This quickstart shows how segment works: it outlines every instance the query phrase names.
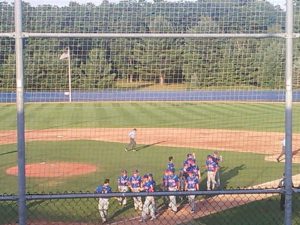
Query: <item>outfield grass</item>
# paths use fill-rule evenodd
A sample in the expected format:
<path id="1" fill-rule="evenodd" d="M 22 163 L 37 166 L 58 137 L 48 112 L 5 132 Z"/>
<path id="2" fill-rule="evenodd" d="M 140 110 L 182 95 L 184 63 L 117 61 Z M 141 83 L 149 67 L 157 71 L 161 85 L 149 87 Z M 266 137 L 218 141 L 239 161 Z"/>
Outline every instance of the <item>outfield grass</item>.
<path id="1" fill-rule="evenodd" d="M 123 103 L 75 103 L 71 104 L 65 103 L 42 103 L 26 104 L 25 110 L 26 128 L 31 129 L 90 127 L 170 127 L 227 129 L 242 130 L 273 131 L 284 132 L 284 104 L 258 103 L 204 103 L 182 102 L 167 102 L 159 103 L 125 102 Z M 10 104 L 3 104 L 0 109 L 1 130 L 11 130 L 16 128 L 16 110 L 15 105 Z M 300 132 L 300 120 L 294 119 L 294 132 Z M 300 105 L 294 105 L 294 117 L 300 116 Z"/>

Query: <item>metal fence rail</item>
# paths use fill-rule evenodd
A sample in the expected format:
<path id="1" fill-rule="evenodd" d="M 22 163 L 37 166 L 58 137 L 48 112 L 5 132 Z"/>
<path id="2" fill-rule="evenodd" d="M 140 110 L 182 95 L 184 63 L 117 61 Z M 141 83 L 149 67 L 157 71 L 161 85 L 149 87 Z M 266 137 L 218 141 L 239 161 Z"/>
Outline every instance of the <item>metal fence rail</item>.
<path id="1" fill-rule="evenodd" d="M 286 18 L 286 23 L 284 32 L 279 31 L 259 33 L 254 26 L 253 30 L 242 33 L 219 33 L 215 31 L 192 30 L 191 33 L 182 33 L 156 30 L 150 26 L 149 30 L 153 29 L 152 34 L 150 31 L 138 33 L 134 32 L 91 32 L 82 33 L 73 31 L 64 33 L 56 32 L 45 33 L 23 28 L 28 25 L 22 20 L 24 13 L 21 0 L 15 0 L 14 9 L 15 29 L 13 33 L 5 30 L 0 34 L 0 38 L 14 39 L 16 75 L 16 93 L 0 93 L 0 102 L 16 102 L 17 134 L 18 184 L 18 195 L 0 195 L 0 225 L 17 224 L 23 225 L 28 224 L 97 224 L 107 222 L 111 224 L 137 224 L 151 220 L 151 224 L 276 224 L 300 224 L 299 205 L 299 189 L 292 186 L 292 162 L 293 110 L 292 105 L 293 101 L 299 101 L 299 91 L 293 93 L 293 40 L 300 35 L 294 32 L 293 9 L 293 0 L 286 0 L 286 17 L 281 15 L 280 19 Z M 199 91 L 195 94 L 198 98 L 193 98 L 193 91 L 189 92 L 184 96 L 175 91 L 173 96 L 168 92 L 167 98 L 163 98 L 164 92 L 154 92 L 148 91 L 141 100 L 157 101 L 176 100 L 184 101 L 223 100 L 229 101 L 236 100 L 285 102 L 285 136 L 286 144 L 284 172 L 285 176 L 284 185 L 276 189 L 253 189 L 179 192 L 132 193 L 112 193 L 106 194 L 84 193 L 68 193 L 26 194 L 25 153 L 25 113 L 24 102 L 29 101 L 38 102 L 42 99 L 58 101 L 71 101 L 61 89 L 55 92 L 46 92 L 46 97 L 40 92 L 28 91 L 34 96 L 27 99 L 24 87 L 24 59 L 30 55 L 30 49 L 24 50 L 25 42 L 36 38 L 50 39 L 57 38 L 69 38 L 88 39 L 93 41 L 106 40 L 110 38 L 119 39 L 122 43 L 122 38 L 141 38 L 145 41 L 164 38 L 169 39 L 178 39 L 208 40 L 220 38 L 245 39 L 261 39 L 268 38 L 285 39 L 285 70 L 285 93 L 278 91 L 280 83 L 275 91 L 268 92 L 260 91 L 253 96 L 242 97 L 246 92 L 240 91 L 234 92 L 234 98 L 230 97 L 231 92 L 214 91 L 213 94 Z M 134 101 L 138 93 L 134 91 L 133 96 L 128 92 L 118 91 L 118 99 L 115 92 L 111 97 L 108 92 L 106 97 L 89 96 L 89 101 L 127 100 L 127 93 L 129 101 Z M 142 197 L 144 201 L 143 207 L 139 210 L 134 211 L 133 197 Z M 169 27 L 162 22 L 159 16 L 154 21 L 152 25 L 159 24 L 159 28 Z M 119 205 L 118 198 L 128 198 L 128 203 L 123 206 Z M 176 212 L 171 212 L 169 203 L 176 200 Z M 201 18 L 202 25 L 209 23 L 207 27 L 211 28 L 214 21 L 206 21 L 205 18 Z M 148 197 L 155 197 L 151 207 L 145 203 Z M 76 91 L 73 96 L 75 101 L 86 100 L 79 93 L 76 99 Z M 104 41 L 105 51 L 111 51 Z M 113 67 L 113 64 L 107 64 L 103 71 L 109 67 Z M 195 201 L 188 198 L 196 195 Z M 68 46 L 68 56 L 70 60 L 70 50 Z M 71 80 L 69 77 L 69 86 L 71 90 Z M 133 61 L 127 58 L 129 65 Z M 151 210 L 155 213 L 150 218 Z M 209 82 L 210 77 L 202 83 Z M 2 94 L 7 101 L 2 100 Z M 106 23 L 103 27 L 110 27 Z M 160 83 L 164 77 L 160 76 Z M 164 48 L 156 50 L 161 52 Z M 206 63 L 199 65 L 205 67 Z M 205 42 L 200 44 L 205 47 Z M 52 16 L 46 17 L 50 20 Z M 151 75 L 147 74 L 149 80 Z M 33 79 L 32 84 L 36 84 Z M 59 97 L 55 97 L 58 92 Z M 68 96 L 72 95 L 69 91 Z M 43 42 L 39 46 L 43 46 Z M 79 67 L 86 63 L 82 63 Z"/>

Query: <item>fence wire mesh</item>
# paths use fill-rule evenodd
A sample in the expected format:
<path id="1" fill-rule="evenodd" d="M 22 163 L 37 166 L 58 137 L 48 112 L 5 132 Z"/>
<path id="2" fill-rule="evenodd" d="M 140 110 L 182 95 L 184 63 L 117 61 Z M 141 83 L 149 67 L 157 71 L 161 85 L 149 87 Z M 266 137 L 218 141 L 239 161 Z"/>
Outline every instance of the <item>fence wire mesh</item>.
<path id="1" fill-rule="evenodd" d="M 154 197 L 156 206 L 154 224 L 283 224 L 284 216 L 283 194 L 284 182 L 285 80 L 286 44 L 284 39 L 286 10 L 284 3 L 279 6 L 270 1 L 217 1 L 212 0 L 195 2 L 137 1 L 103 2 L 99 4 L 71 2 L 66 6 L 38 5 L 23 2 L 24 62 L 26 141 L 26 192 L 47 196 L 47 199 L 27 200 L 28 224 L 99 224 L 102 220 L 98 210 L 99 198 L 76 197 L 76 193 L 93 193 L 97 188 L 98 194 L 107 191 L 103 185 L 103 180 L 108 177 L 113 192 L 148 192 L 174 191 L 199 190 L 208 192 L 196 197 L 195 212 L 191 211 L 187 198 L 182 195 L 176 197 L 178 212 L 173 213 L 168 208 L 170 202 L 168 193 L 163 197 Z M 16 105 L 16 60 L 14 33 L 14 4 L 0 1 L 0 100 L 1 104 L 0 113 L 0 193 L 16 194 L 18 190 L 17 180 Z M 299 187 L 300 179 L 299 174 L 300 128 L 298 120 L 300 95 L 299 54 L 299 1 L 294 1 L 294 27 L 295 31 L 293 77 L 294 98 L 293 145 L 293 186 Z M 101 200 L 102 215 L 109 200 L 108 219 L 109 224 L 139 224 L 143 213 L 135 210 L 135 204 L 130 196 L 125 206 L 120 206 L 117 197 Z M 0 198 L 0 224 L 16 224 L 18 220 L 16 201 L 8 201 Z M 267 189 L 264 194 L 241 194 L 223 195 L 222 191 L 233 191 L 237 189 Z M 142 196 L 143 201 L 137 207 L 153 213 L 153 198 Z M 74 199 L 54 199 L 53 193 L 74 192 Z M 299 224 L 297 200 L 299 196 L 295 193 L 293 223 Z M 111 34 L 119 36 L 102 38 L 100 34 Z M 145 181 L 150 175 L 157 183 Z M 135 187 L 136 169 L 140 176 Z M 128 39 L 127 34 L 142 34 Z M 144 218 L 149 222 L 151 214 Z M 271 192 L 276 187 L 279 193 Z"/>
<path id="2" fill-rule="evenodd" d="M 280 29 L 285 26 L 285 13 L 283 9 L 274 5 L 267 1 L 234 1 L 229 0 L 221 2 L 217 1 L 175 2 L 159 1 L 155 2 L 139 1 L 121 1 L 117 3 L 113 2 L 103 1 L 100 5 L 88 4 L 81 4 L 74 2 L 70 2 L 68 6 L 60 7 L 48 5 L 33 7 L 29 4 L 23 4 L 24 12 L 24 31 L 29 32 L 58 33 L 62 32 L 69 33 L 167 33 L 189 33 L 193 32 L 193 27 L 201 26 L 200 32 L 205 33 L 259 33 L 274 32 L 274 24 Z"/>
<path id="3" fill-rule="evenodd" d="M 149 213 L 143 215 L 144 207 L 142 211 L 134 210 L 134 206 L 132 198 L 128 198 L 126 206 L 120 206 L 117 198 L 110 198 L 106 219 L 108 224 L 140 224 L 143 217 L 146 223 L 153 224 L 214 224 L 218 223 L 223 224 L 243 224 L 247 225 L 256 224 L 283 224 L 283 205 L 281 205 L 281 194 L 241 194 L 237 195 L 195 196 L 195 212 L 191 211 L 191 207 L 187 196 L 177 196 L 177 212 L 175 213 L 168 209 L 168 197 L 155 197 L 155 217 L 151 217 Z M 81 199 L 60 199 L 38 200 L 32 200 L 27 202 L 28 218 L 28 224 L 91 224 L 103 224 L 103 218 L 99 212 L 99 198 L 83 198 Z M 15 202 L 1 202 L 1 206 L 3 214 L 1 224 L 16 224 L 17 220 L 16 206 Z M 294 217 L 295 224 L 297 224 L 298 216 Z M 294 202 L 296 215 L 297 201 Z"/>

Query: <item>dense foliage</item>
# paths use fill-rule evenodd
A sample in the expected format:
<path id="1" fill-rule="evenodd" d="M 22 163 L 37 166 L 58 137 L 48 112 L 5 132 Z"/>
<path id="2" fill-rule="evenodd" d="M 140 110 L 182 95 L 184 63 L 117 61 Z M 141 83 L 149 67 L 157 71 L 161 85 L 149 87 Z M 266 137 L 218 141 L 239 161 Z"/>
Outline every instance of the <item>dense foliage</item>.
<path id="1" fill-rule="evenodd" d="M 199 88 L 253 87 L 271 89 L 283 88 L 284 84 L 284 61 L 285 56 L 284 39 L 274 38 L 116 38 L 29 38 L 24 42 L 25 52 L 25 84 L 28 89 L 44 90 L 45 89 L 54 90 L 66 88 L 68 84 L 66 73 L 67 69 L 65 61 L 59 60 L 59 56 L 66 47 L 70 48 L 72 60 L 72 88 L 89 89 L 94 89 L 115 87 L 120 80 L 129 82 L 171 84 L 186 84 L 186 87 Z M 209 0 L 169 2 L 161 0 L 156 0 L 152 3 L 142 0 L 136 1 L 130 0 L 116 3 L 105 1 L 97 6 L 90 3 L 83 5 L 73 2 L 64 7 L 45 5 L 34 7 L 27 3 L 23 3 L 24 15 L 23 26 L 25 32 L 80 33 L 220 33 L 283 33 L 285 28 L 285 10 L 266 1 L 250 0 L 227 1 L 217 0 Z M 15 84 L 14 53 L 14 40 L 7 38 L 0 38 L 0 88 L 14 88 Z M 13 32 L 13 5 L 0 1 L 0 32 Z M 296 32 L 300 30 L 298 24 L 295 28 Z M 296 11 L 296 19 L 300 13 Z M 297 47 L 294 54 L 298 54 Z M 295 67 L 297 73 L 297 66 L 296 62 Z"/>

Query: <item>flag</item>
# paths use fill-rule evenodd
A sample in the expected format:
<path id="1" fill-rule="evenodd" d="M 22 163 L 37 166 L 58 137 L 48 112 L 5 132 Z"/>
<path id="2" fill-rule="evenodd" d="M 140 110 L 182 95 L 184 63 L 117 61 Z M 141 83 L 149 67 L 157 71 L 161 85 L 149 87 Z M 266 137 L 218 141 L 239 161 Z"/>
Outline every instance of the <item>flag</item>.
<path id="1" fill-rule="evenodd" d="M 68 59 L 70 56 L 69 51 L 65 51 L 60 57 L 59 59 L 61 60 Z"/>

